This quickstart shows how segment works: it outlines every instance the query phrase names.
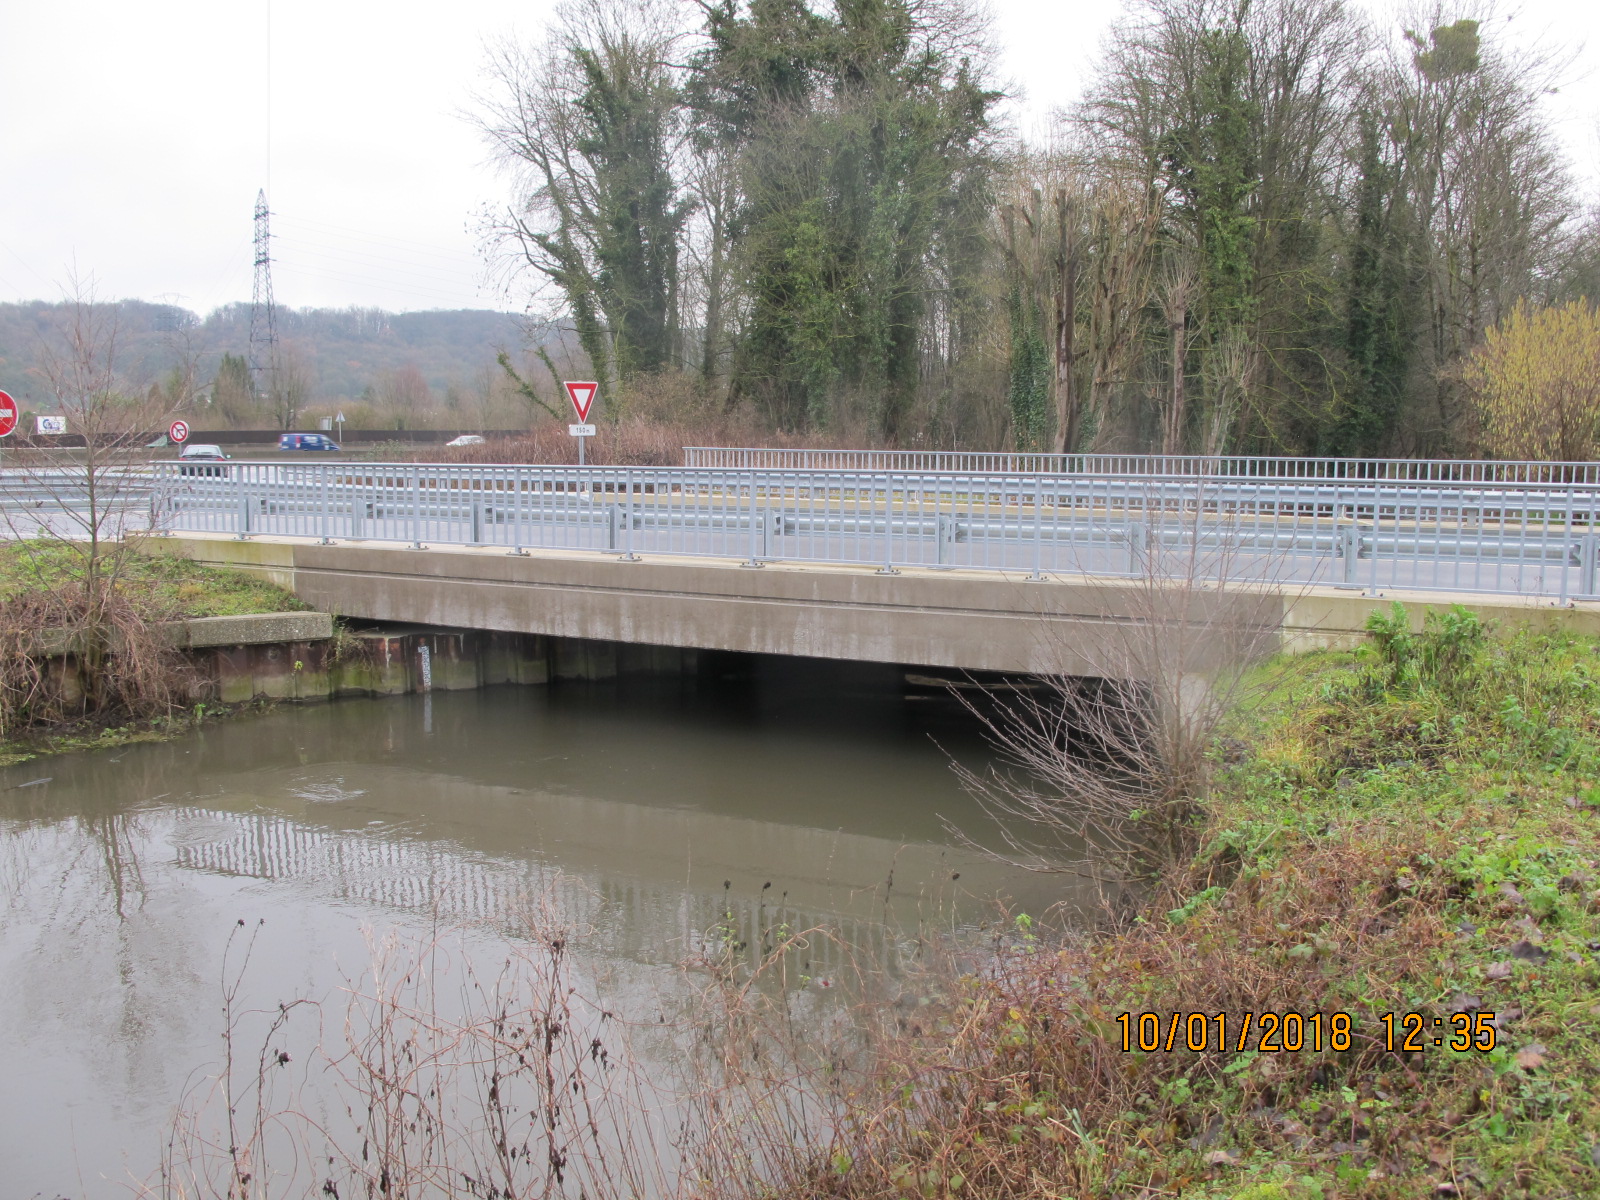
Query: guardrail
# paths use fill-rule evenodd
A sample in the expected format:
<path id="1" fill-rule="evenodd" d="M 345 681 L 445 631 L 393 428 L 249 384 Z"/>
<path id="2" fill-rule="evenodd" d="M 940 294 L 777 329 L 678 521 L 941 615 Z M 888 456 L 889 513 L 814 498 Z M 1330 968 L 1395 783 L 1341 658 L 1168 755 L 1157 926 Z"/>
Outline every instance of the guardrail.
<path id="1" fill-rule="evenodd" d="M 156 525 L 173 530 L 398 541 L 418 548 L 438 544 L 600 552 L 624 558 L 685 555 L 733 558 L 752 568 L 778 560 L 870 565 L 889 575 L 904 567 L 1141 577 L 1151 573 L 1212 581 L 1275 580 L 1378 590 L 1389 587 L 1535 595 L 1563 601 L 1596 597 L 1600 570 L 1600 486 L 1568 483 L 1305 481 L 1199 476 L 1098 477 L 1036 474 L 234 462 L 219 476 L 182 475 L 177 464 L 155 464 Z"/>
<path id="2" fill-rule="evenodd" d="M 1054 454 L 1005 452 L 777 449 L 772 448 L 684 447 L 684 467 L 707 469 L 890 471 L 1009 474 L 1074 474 L 1113 477 L 1182 476 L 1343 481 L 1544 483 L 1549 482 L 1600 485 L 1600 463 L 1481 460 L 1113 454 Z"/>

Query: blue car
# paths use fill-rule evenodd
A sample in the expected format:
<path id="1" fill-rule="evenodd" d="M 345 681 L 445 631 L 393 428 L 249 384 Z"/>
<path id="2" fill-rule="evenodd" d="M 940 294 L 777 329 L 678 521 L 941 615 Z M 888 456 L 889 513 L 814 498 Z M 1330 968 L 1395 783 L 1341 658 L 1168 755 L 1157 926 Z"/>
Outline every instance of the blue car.
<path id="1" fill-rule="evenodd" d="M 279 451 L 325 451 L 338 452 L 342 448 L 331 439 L 320 433 L 287 433 L 280 435 L 278 446 Z"/>

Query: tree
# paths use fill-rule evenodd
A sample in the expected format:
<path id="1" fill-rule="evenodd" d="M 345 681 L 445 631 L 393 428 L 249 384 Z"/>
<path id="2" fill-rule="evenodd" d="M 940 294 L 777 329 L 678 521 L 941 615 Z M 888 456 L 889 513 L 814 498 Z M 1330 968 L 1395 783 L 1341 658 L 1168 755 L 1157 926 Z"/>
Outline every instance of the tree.
<path id="1" fill-rule="evenodd" d="M 881 437 L 895 439 L 918 385 L 935 251 L 967 220 L 993 166 L 990 111 L 1000 94 L 986 84 L 981 25 L 963 7 L 902 0 L 853 0 L 823 13 L 798 0 L 757 0 L 746 8 L 730 0 L 707 9 L 707 50 L 696 59 L 692 95 L 704 138 L 730 149 L 741 195 L 734 250 L 745 280 L 747 316 L 734 358 L 734 394 L 753 398 L 782 429 L 805 429 L 838 421 L 856 404 Z"/>
<path id="2" fill-rule="evenodd" d="M 280 344 L 270 373 L 267 397 L 277 428 L 284 430 L 293 429 L 311 398 L 312 376 L 308 351 L 297 342 L 285 342 Z"/>
<path id="3" fill-rule="evenodd" d="M 244 357 L 224 352 L 211 386 L 211 406 L 220 423 L 230 428 L 248 428 L 258 418 L 259 404 L 248 363 Z"/>
<path id="4" fill-rule="evenodd" d="M 668 60 L 676 36 L 663 6 L 625 4 L 618 0 L 584 0 L 566 8 L 546 44 L 535 51 L 504 43 L 494 51 L 491 67 L 496 93 L 487 103 L 482 127 L 503 163 L 522 172 L 518 198 L 494 231 L 497 240 L 558 289 L 608 399 L 612 382 L 677 362 L 680 238 L 691 207 L 672 171 L 682 133 L 677 80 Z"/>
<path id="5" fill-rule="evenodd" d="M 374 402 L 394 421 L 394 428 L 401 430 L 418 428 L 433 408 L 433 396 L 427 381 L 416 364 L 408 363 L 397 369 L 381 372 L 376 381 Z"/>
<path id="6" fill-rule="evenodd" d="M 1594 457 L 1600 435 L 1600 315 L 1589 301 L 1580 300 L 1538 310 L 1525 302 L 1515 307 L 1500 325 L 1489 330 L 1482 343 L 1464 362 L 1458 374 L 1475 402 L 1480 417 L 1484 444 L 1493 455 L 1511 458 L 1586 462 Z"/>

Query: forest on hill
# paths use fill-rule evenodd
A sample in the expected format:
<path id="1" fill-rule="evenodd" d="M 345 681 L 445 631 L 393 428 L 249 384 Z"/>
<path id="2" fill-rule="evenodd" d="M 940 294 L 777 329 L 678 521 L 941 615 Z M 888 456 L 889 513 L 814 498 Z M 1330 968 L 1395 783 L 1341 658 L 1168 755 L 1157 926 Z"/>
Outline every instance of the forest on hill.
<path id="1" fill-rule="evenodd" d="M 341 410 L 356 427 L 424 427 L 441 423 L 477 427 L 522 427 L 529 421 L 529 404 L 511 391 L 496 356 L 504 350 L 520 363 L 530 342 L 522 317 L 483 309 L 394 313 L 376 309 L 278 309 L 275 315 L 281 350 L 275 397 L 271 378 L 253 386 L 248 369 L 250 304 L 231 304 L 203 316 L 173 305 L 127 300 L 99 306 L 114 339 L 118 372 L 127 388 L 142 392 L 153 386 L 188 393 L 193 416 L 207 428 L 282 428 Z M 0 304 L 0 387 L 12 394 L 25 411 L 53 411 L 56 405 L 49 378 L 48 359 L 75 317 L 73 301 Z M 559 330 L 549 343 L 559 352 Z"/>
<path id="2" fill-rule="evenodd" d="M 614 412 L 692 391 L 775 432 L 897 444 L 1340 454 L 1591 454 L 1600 400 L 1600 328 L 1591 305 L 1600 259 L 1593 208 L 1558 146 L 1543 101 L 1569 65 L 1509 47 L 1471 4 L 1436 3 L 1410 25 L 1370 17 L 1343 0 L 1129 0 L 1098 53 L 1086 91 L 1040 144 L 1007 129 L 986 17 L 974 0 L 715 0 L 702 5 L 574 0 L 537 45 L 501 44 L 479 122 L 520 182 L 497 231 L 537 303 L 569 319 Z"/>

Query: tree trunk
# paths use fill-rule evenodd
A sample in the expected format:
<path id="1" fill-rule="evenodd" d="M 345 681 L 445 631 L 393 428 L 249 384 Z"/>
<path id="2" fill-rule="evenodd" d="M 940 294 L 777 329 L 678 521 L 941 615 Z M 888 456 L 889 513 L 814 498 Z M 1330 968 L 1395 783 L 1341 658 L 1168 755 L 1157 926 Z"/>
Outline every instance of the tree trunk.
<path id="1" fill-rule="evenodd" d="M 1070 454 L 1076 449 L 1081 421 L 1081 404 L 1076 387 L 1074 367 L 1078 354 L 1076 347 L 1076 300 L 1079 259 L 1078 241 L 1073 223 L 1073 206 L 1063 189 L 1054 196 L 1058 219 L 1057 285 L 1055 299 L 1056 330 L 1055 347 L 1056 425 L 1057 453 Z"/>

